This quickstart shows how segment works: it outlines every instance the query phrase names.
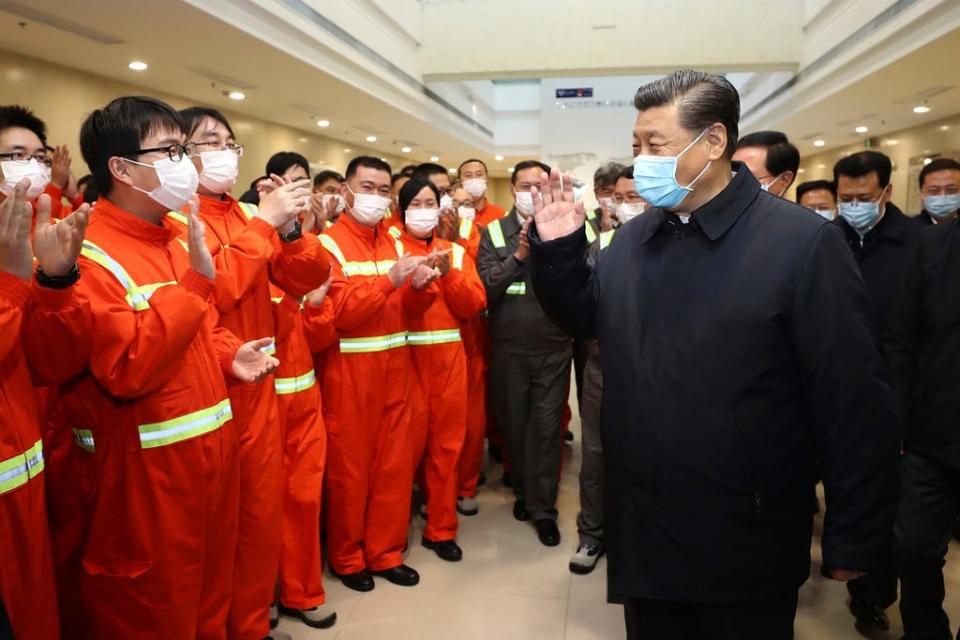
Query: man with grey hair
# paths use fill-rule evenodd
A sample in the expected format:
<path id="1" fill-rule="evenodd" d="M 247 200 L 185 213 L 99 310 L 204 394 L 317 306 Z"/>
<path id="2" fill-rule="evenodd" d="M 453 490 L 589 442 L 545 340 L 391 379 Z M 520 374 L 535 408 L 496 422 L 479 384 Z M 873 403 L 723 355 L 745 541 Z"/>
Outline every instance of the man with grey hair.
<path id="1" fill-rule="evenodd" d="M 538 297 L 550 315 L 579 336 L 599 336 L 604 383 L 602 431 L 607 472 L 605 537 L 610 597 L 625 604 L 628 638 L 783 640 L 792 638 L 798 588 L 810 574 L 811 496 L 819 461 L 827 502 L 822 541 L 824 573 L 842 582 L 870 570 L 891 531 L 899 444 L 888 382 L 870 329 L 869 300 L 851 254 L 838 227 L 785 200 L 766 193 L 744 164 L 730 162 L 738 135 L 739 95 L 725 78 L 694 71 L 678 71 L 639 88 L 634 101 L 638 112 L 634 133 L 634 186 L 652 208 L 619 229 L 593 269 L 587 264 L 583 209 L 554 170 L 534 194 L 535 225 L 530 230 L 532 278 Z"/>
<path id="2" fill-rule="evenodd" d="M 599 167 L 595 172 L 593 178 L 594 192 L 599 204 L 598 208 L 594 210 L 596 225 L 596 233 L 609 230 L 613 225 L 614 221 L 613 217 L 616 207 L 614 200 L 614 191 L 618 177 L 625 167 L 617 162 L 607 162 Z"/>

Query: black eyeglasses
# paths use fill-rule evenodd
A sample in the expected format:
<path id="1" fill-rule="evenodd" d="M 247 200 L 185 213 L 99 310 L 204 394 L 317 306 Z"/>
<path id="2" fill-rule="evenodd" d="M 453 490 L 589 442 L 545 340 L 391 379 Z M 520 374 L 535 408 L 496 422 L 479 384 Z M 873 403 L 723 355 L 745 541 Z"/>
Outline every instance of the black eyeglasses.
<path id="1" fill-rule="evenodd" d="M 141 149 L 125 154 L 127 156 L 133 156 L 162 151 L 167 153 L 168 157 L 175 162 L 182 160 L 184 156 L 191 158 L 196 154 L 196 145 L 192 143 L 181 144 L 177 143 L 169 146 Z"/>
<path id="2" fill-rule="evenodd" d="M 230 143 L 221 144 L 220 142 L 211 141 L 209 142 L 203 142 L 193 143 L 195 147 L 211 147 L 211 150 L 215 151 L 230 150 L 235 152 L 238 156 L 242 156 L 244 151 L 244 147 L 242 144 Z"/>
<path id="3" fill-rule="evenodd" d="M 51 167 L 53 162 L 52 158 L 45 154 L 29 154 L 24 151 L 15 151 L 13 152 L 0 153 L 0 158 L 7 159 L 17 162 L 28 162 L 31 160 L 35 160 L 40 164 Z"/>

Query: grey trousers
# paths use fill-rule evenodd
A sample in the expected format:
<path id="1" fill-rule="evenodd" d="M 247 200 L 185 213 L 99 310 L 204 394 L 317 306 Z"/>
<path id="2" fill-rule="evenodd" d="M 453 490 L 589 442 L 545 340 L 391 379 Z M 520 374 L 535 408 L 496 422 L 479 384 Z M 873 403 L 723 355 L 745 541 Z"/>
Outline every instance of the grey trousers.
<path id="1" fill-rule="evenodd" d="M 570 370 L 572 349 L 565 348 L 557 352 L 538 354 L 526 354 L 494 349 L 491 362 L 491 377 L 495 418 L 506 442 L 515 496 L 525 501 L 532 520 L 556 519 L 561 449 L 561 422 L 563 407 L 569 391 Z"/>
<path id="2" fill-rule="evenodd" d="M 603 541 L 603 490 L 603 452 L 600 428 L 600 411 L 603 383 L 598 342 L 593 340 L 586 345 L 587 357 L 584 366 L 580 396 L 580 412 L 582 433 L 581 440 L 580 503 L 577 523 L 580 544 L 602 545 Z"/>

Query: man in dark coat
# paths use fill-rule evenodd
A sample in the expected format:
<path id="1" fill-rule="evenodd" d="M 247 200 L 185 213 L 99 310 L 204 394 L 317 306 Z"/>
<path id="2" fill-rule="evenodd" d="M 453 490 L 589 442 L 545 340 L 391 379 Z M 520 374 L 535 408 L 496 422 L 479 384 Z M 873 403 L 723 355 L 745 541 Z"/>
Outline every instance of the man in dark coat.
<path id="1" fill-rule="evenodd" d="M 634 131 L 634 177 L 638 193 L 654 207 L 620 228 L 593 271 L 585 261 L 584 213 L 555 171 L 534 195 L 536 223 L 530 230 L 533 284 L 545 309 L 577 335 L 600 337 L 604 387 L 602 426 L 606 463 L 608 572 L 610 597 L 623 601 L 629 638 L 703 638 L 776 640 L 792 638 L 798 590 L 810 573 L 811 493 L 819 462 L 828 501 L 822 543 L 826 574 L 845 581 L 870 570 L 892 529 L 898 442 L 890 389 L 870 327 L 870 302 L 839 228 L 780 198 L 761 192 L 759 183 L 743 165 L 730 162 L 738 131 L 739 95 L 724 77 L 682 70 L 639 88 L 634 101 L 639 113 Z"/>

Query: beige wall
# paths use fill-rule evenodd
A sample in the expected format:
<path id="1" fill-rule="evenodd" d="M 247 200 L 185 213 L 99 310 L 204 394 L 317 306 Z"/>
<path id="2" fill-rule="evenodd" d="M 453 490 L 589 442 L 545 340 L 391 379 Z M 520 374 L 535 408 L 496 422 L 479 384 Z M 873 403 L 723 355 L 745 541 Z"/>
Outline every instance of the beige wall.
<path id="1" fill-rule="evenodd" d="M 918 183 L 918 175 L 925 159 L 943 156 L 956 159 L 960 158 L 960 113 L 924 125 L 874 137 L 872 149 L 884 153 L 890 157 L 893 165 L 891 180 L 894 203 L 908 214 L 917 214 L 921 208 Z M 860 142 L 803 158 L 797 183 L 820 179 L 832 179 L 833 166 L 841 158 L 852 153 L 866 149 L 864 142 Z M 795 189 L 791 189 L 787 197 L 795 200 Z"/>
<path id="2" fill-rule="evenodd" d="M 166 101 L 178 109 L 195 105 L 188 99 L 163 93 L 0 50 L 0 104 L 19 104 L 29 107 L 47 123 L 50 145 L 69 144 L 72 153 L 74 174 L 78 177 L 88 172 L 79 150 L 79 129 L 86 116 L 92 111 L 107 104 L 113 98 L 125 95 L 150 95 Z M 267 160 L 273 153 L 283 150 L 296 151 L 302 154 L 317 168 L 331 168 L 343 172 L 351 157 L 364 153 L 381 156 L 380 152 L 351 145 L 351 154 L 344 153 L 345 143 L 226 110 L 221 110 L 231 123 L 239 142 L 246 146 L 240 167 L 240 176 L 232 194 L 238 196 L 247 189 L 250 182 L 262 174 Z M 393 156 L 383 156 L 395 169 L 406 163 L 403 159 Z"/>

